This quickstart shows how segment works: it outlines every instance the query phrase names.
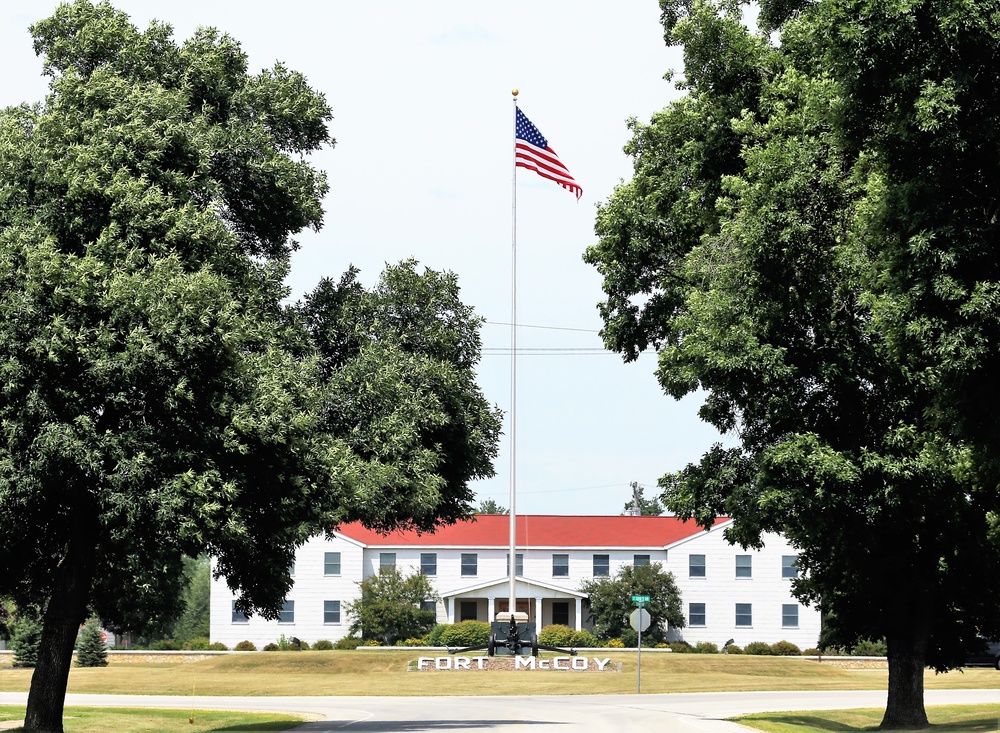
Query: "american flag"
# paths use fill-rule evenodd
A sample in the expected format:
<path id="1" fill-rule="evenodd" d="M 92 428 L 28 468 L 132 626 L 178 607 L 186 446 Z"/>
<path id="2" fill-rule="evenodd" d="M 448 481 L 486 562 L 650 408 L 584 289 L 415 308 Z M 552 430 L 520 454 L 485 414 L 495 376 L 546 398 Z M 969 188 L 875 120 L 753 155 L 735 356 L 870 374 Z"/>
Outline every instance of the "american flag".
<path id="1" fill-rule="evenodd" d="M 565 189 L 575 193 L 577 200 L 582 196 L 582 188 L 573 178 L 538 129 L 520 110 L 516 107 L 515 144 L 515 165 L 534 171 L 543 177 L 554 181 Z"/>

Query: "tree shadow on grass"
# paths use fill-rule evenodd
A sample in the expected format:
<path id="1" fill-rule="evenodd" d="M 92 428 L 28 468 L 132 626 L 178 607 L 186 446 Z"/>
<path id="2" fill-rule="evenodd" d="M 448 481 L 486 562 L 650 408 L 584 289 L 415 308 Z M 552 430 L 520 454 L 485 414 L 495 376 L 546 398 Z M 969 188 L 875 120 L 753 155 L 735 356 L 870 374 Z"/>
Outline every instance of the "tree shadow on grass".
<path id="1" fill-rule="evenodd" d="M 854 725 L 813 715 L 787 714 L 785 715 L 768 715 L 766 719 L 771 722 L 800 727 L 805 730 L 829 731 L 833 733 L 856 733 L 879 730 L 878 724 Z M 951 723 L 933 724 L 926 728 L 896 729 L 894 733 L 967 733 L 992 733 L 1000 730 L 1000 720 L 995 716 L 985 716 L 981 718 L 963 720 Z M 749 723 L 753 718 L 745 718 Z"/>
<path id="2" fill-rule="evenodd" d="M 488 728 L 510 726 L 529 726 L 538 725 L 553 726 L 565 723 L 558 721 L 505 720 L 500 719 L 488 720 L 439 720 L 405 721 L 392 720 L 376 721 L 369 720 L 350 724 L 350 730 L 355 733 L 402 733 L 424 731 L 454 731 L 472 728 Z M 307 723 L 293 730 L 302 732 L 311 731 L 330 731 L 331 721 Z M 238 730 L 251 730 L 247 728 L 237 728 L 220 728 L 219 731 Z"/>

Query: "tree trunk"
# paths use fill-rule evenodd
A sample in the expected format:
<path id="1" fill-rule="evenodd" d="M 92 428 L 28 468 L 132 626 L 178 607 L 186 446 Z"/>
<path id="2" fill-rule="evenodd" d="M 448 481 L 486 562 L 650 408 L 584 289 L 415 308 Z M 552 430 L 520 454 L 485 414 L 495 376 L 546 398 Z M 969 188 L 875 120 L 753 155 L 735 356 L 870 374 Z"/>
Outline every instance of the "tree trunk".
<path id="1" fill-rule="evenodd" d="M 85 546 L 85 533 L 79 526 L 80 520 L 76 520 L 66 553 L 55 574 L 53 590 L 43 616 L 43 629 L 37 661 L 32 677 L 27 705 L 24 729 L 30 733 L 63 733 L 63 712 L 69 672 L 78 631 L 86 616 L 94 570 L 93 548 Z"/>
<path id="2" fill-rule="evenodd" d="M 914 628 L 904 628 L 907 624 L 904 620 L 900 625 L 904 627 L 887 638 L 888 676 L 888 690 L 886 710 L 880 726 L 881 730 L 921 728 L 929 726 L 924 705 L 924 676 L 928 631 L 924 624 L 916 623 Z"/>

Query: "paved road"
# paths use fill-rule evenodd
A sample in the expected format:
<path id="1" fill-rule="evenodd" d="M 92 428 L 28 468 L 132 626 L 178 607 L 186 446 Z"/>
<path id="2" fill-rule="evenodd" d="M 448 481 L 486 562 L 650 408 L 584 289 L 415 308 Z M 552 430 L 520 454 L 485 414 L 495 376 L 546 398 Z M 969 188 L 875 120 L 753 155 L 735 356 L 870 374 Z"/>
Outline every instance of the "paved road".
<path id="1" fill-rule="evenodd" d="M 193 697 L 92 695 L 67 695 L 67 705 L 201 709 L 230 709 L 252 711 L 277 711 L 302 714 L 316 720 L 295 729 L 304 733 L 401 733 L 467 731 L 485 731 L 491 733 L 525 732 L 529 726 L 530 733 L 630 733 L 634 731 L 654 731 L 668 733 L 744 733 L 748 730 L 723 719 L 751 712 L 885 706 L 885 691 L 832 692 L 773 692 L 497 697 Z M 1000 690 L 927 690 L 926 705 L 991 703 L 1000 704 Z M 23 693 L 0 693 L 0 704 L 24 704 L 27 696 Z"/>

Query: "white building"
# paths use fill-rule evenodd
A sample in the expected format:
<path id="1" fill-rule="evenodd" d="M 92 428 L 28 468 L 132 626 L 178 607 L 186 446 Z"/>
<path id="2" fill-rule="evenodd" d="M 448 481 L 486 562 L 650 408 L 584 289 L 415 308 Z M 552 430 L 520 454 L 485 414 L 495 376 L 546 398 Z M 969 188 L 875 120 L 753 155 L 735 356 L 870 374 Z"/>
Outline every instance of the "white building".
<path id="1" fill-rule="evenodd" d="M 674 517 L 596 516 L 528 516 L 517 516 L 516 605 L 540 628 L 557 622 L 578 629 L 590 628 L 587 598 L 579 589 L 584 581 L 613 574 L 625 564 L 658 562 L 675 576 L 688 626 L 670 631 L 670 638 L 695 644 L 703 640 L 720 646 L 730 639 L 741 646 L 753 641 L 774 642 L 785 639 L 804 649 L 816 646 L 820 629 L 819 611 L 802 605 L 790 595 L 790 580 L 796 576 L 795 553 L 780 535 L 767 535 L 762 551 L 746 551 L 728 544 L 722 534 L 729 521 L 720 521 L 708 532 Z M 508 607 L 509 516 L 479 515 L 475 519 L 440 528 L 435 533 L 396 532 L 384 537 L 355 523 L 342 526 L 332 539 L 315 537 L 299 549 L 293 570 L 294 582 L 278 622 L 244 617 L 233 609 L 235 597 L 221 578 L 211 581 L 211 640 L 231 646 L 248 639 L 259 648 L 283 635 L 312 643 L 320 639 L 334 641 L 348 634 L 350 622 L 344 608 L 359 596 L 358 583 L 385 565 L 395 565 L 404 575 L 419 570 L 429 577 L 442 600 L 435 605 L 440 624 L 471 620 L 489 621 Z"/>

